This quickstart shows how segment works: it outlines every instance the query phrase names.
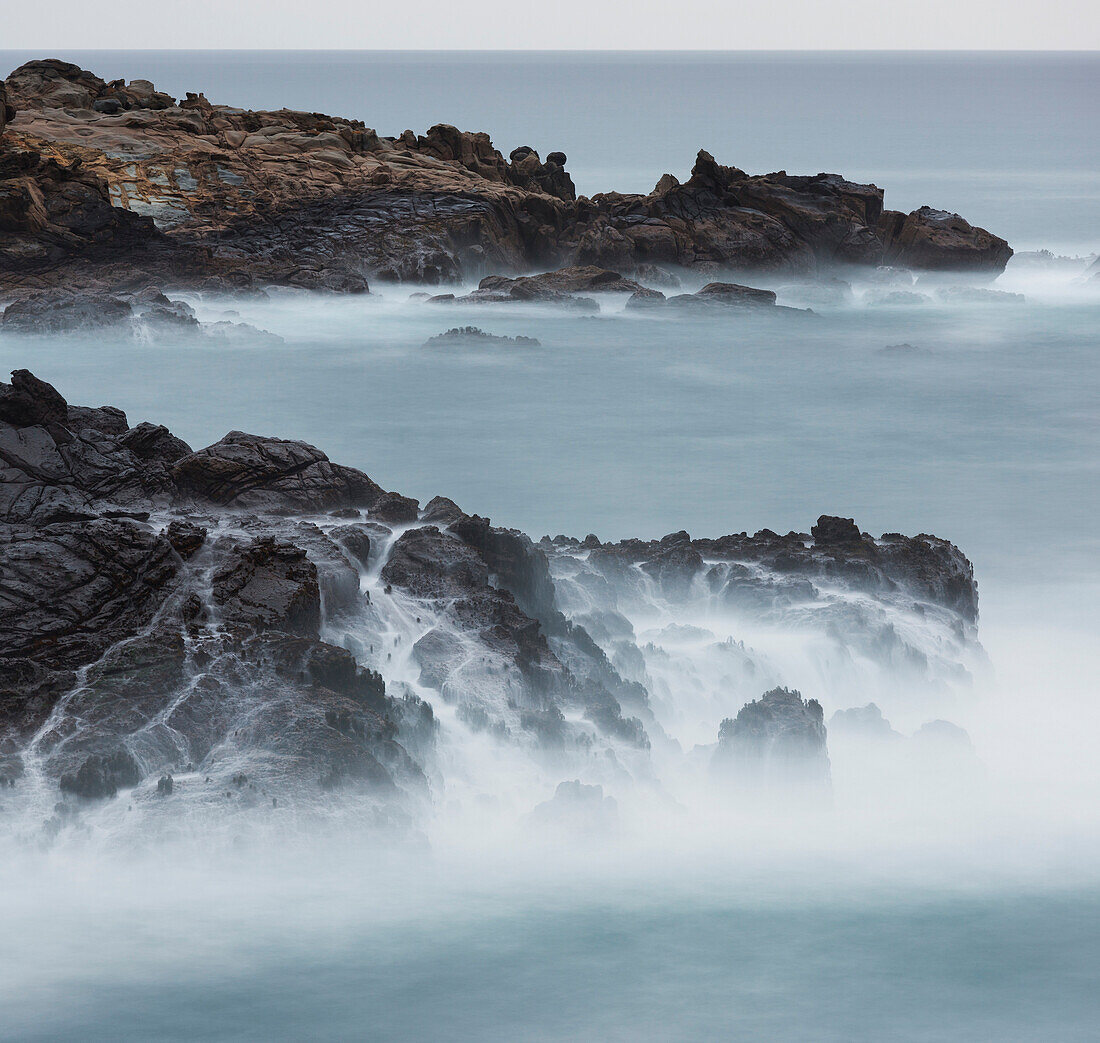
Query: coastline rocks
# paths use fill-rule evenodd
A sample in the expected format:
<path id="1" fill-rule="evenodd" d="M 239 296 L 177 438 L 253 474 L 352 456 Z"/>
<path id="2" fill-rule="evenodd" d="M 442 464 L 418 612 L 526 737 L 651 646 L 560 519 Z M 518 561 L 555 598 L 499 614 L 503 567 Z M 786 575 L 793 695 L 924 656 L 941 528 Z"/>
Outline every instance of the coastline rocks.
<path id="1" fill-rule="evenodd" d="M 5 333 L 59 333 L 121 326 L 130 322 L 133 312 L 130 303 L 108 294 L 49 293 L 37 294 L 10 304 L 4 309 L 0 326 Z"/>
<path id="2" fill-rule="evenodd" d="M 713 282 L 707 284 L 697 292 L 689 294 L 680 294 L 669 297 L 653 289 L 640 288 L 631 295 L 626 304 L 627 309 L 648 309 L 666 307 L 701 309 L 708 308 L 731 308 L 735 309 L 769 307 L 775 307 L 777 296 L 774 291 L 750 287 L 731 283 Z"/>
<path id="3" fill-rule="evenodd" d="M 712 768 L 729 774 L 741 783 L 757 787 L 777 785 L 827 785 L 831 779 L 822 706 L 815 699 L 803 700 L 799 692 L 785 688 L 775 688 L 742 708 L 734 719 L 723 719 L 719 732 L 719 741 L 712 760 Z"/>
<path id="4" fill-rule="evenodd" d="M 318 637 L 321 615 L 320 592 L 316 565 L 307 558 L 305 551 L 290 543 L 269 537 L 261 537 L 232 552 L 212 576 L 212 596 L 225 622 L 245 624 L 256 631 L 276 630 L 301 636 Z"/>
<path id="5" fill-rule="evenodd" d="M 883 210 L 883 190 L 832 174 L 792 176 L 783 171 L 753 176 L 700 152 L 687 182 L 666 175 L 650 194 L 602 193 L 578 200 L 561 152 L 550 152 L 544 163 L 529 145 L 504 158 L 487 136 L 438 123 L 422 135 L 380 136 L 358 120 L 288 110 L 251 112 L 191 95 L 178 103 L 146 81 L 108 81 L 68 63 L 48 60 L 25 63 L 6 80 L 11 111 L 0 154 L 0 266 L 7 286 L 85 285 L 112 288 L 154 278 L 164 284 L 245 288 L 262 282 L 336 292 L 366 292 L 369 277 L 434 284 L 496 272 L 593 265 L 656 280 L 662 265 L 711 274 L 727 269 L 808 273 L 826 265 L 894 263 L 937 270 L 1000 271 L 1012 252 L 1004 241 L 951 215 L 925 208 L 908 215 Z"/>
<path id="6" fill-rule="evenodd" d="M 69 405 L 58 391 L 24 370 L 0 388 L 4 521 L 0 522 L 0 750 L 4 768 L 34 758 L 28 786 L 55 786 L 65 777 L 69 793 L 101 797 L 133 783 L 135 812 L 155 807 L 157 779 L 173 777 L 172 814 L 223 806 L 227 811 L 339 805 L 341 789 L 362 790 L 379 821 L 402 822 L 426 792 L 425 769 L 433 774 L 434 714 L 414 693 L 415 677 L 454 709 L 447 727 L 466 728 L 552 764 L 599 769 L 599 778 L 653 779 L 649 747 L 669 744 L 649 701 L 671 697 L 668 650 L 677 644 L 719 668 L 724 692 L 746 697 L 779 680 L 745 644 L 691 627 L 634 635 L 633 612 L 700 602 L 815 632 L 837 648 L 924 678 L 938 647 L 961 650 L 973 634 L 978 600 L 971 565 L 957 548 L 932 536 L 864 535 L 851 519 L 821 516 L 811 533 L 743 533 L 702 540 L 679 531 L 657 541 L 548 538 L 538 544 L 437 496 L 419 512 L 417 500 L 383 491 L 363 473 L 335 465 L 311 445 L 236 433 L 197 453 L 152 422 L 131 427 L 121 409 Z M 806 775 L 821 778 L 820 709 L 790 692 L 775 689 L 725 727 L 725 753 L 742 749 L 750 776 L 770 778 L 796 749 L 808 750 Z M 914 648 L 898 619 L 934 639 Z"/>
<path id="7" fill-rule="evenodd" d="M 936 297 L 947 303 L 980 304 L 1012 304 L 1023 303 L 1027 300 L 1023 294 L 972 286 L 951 286 L 936 291 Z"/>
<path id="8" fill-rule="evenodd" d="M 76 772 L 62 776 L 59 785 L 62 792 L 89 799 L 114 798 L 120 789 L 133 788 L 141 781 L 141 771 L 133 756 L 122 747 L 114 752 L 104 755 L 93 755 L 87 758 Z"/>
<path id="9" fill-rule="evenodd" d="M 536 347 L 541 346 L 537 339 L 524 336 L 504 336 L 489 334 L 477 327 L 467 326 L 453 328 L 430 338 L 424 343 L 424 347 L 478 346 L 503 345 L 522 347 Z"/>
<path id="10" fill-rule="evenodd" d="M 889 265 L 900 264 L 907 267 L 938 271 L 951 270 L 1001 272 L 1012 256 L 1012 250 L 1005 241 L 980 228 L 971 225 L 959 215 L 925 206 L 907 215 L 892 211 L 884 211 L 879 222 L 884 242 L 883 263 Z"/>
<path id="11" fill-rule="evenodd" d="M 319 511 L 343 507 L 373 506 L 384 492 L 361 471 L 332 464 L 324 453 L 306 443 L 254 435 L 234 430 L 214 444 L 180 459 L 172 466 L 171 475 L 180 493 L 219 505 L 247 509 Z"/>

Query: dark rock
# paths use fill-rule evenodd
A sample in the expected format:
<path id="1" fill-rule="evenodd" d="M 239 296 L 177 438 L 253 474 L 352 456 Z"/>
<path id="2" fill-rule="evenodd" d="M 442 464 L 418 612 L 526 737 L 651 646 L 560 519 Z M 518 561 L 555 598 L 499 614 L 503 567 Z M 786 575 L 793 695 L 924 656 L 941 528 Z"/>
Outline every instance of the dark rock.
<path id="1" fill-rule="evenodd" d="M 36 294 L 9 304 L 3 314 L 2 328 L 5 333 L 40 334 L 55 334 L 128 325 L 132 316 L 132 308 L 128 302 L 108 294 L 87 294 L 58 291 Z"/>
<path id="2" fill-rule="evenodd" d="M 176 552 L 185 560 L 193 556 L 202 546 L 206 538 L 208 530 L 204 527 L 185 520 L 175 520 L 168 525 L 163 533 Z"/>
<path id="3" fill-rule="evenodd" d="M 888 265 L 897 264 L 929 270 L 959 270 L 1002 271 L 1013 254 L 1007 242 L 983 229 L 971 225 L 958 215 L 925 206 L 907 215 L 891 211 L 884 212 L 879 222 L 879 229 L 884 241 L 883 262 Z"/>
<path id="4" fill-rule="evenodd" d="M 141 781 L 141 769 L 132 755 L 124 748 L 120 747 L 107 755 L 92 755 L 85 760 L 74 774 L 63 775 L 60 780 L 60 788 L 64 792 L 88 799 L 112 798 L 117 795 L 119 789 L 135 787 Z"/>
<path id="5" fill-rule="evenodd" d="M 467 326 L 449 329 L 443 333 L 429 338 L 423 346 L 428 347 L 504 345 L 531 347 L 541 346 L 537 339 L 524 336 L 502 336 L 489 334 L 476 327 Z"/>
<path id="6" fill-rule="evenodd" d="M 465 516 L 460 507 L 451 500 L 445 497 L 437 496 L 428 502 L 422 513 L 422 521 L 443 526 L 449 525 Z"/>
<path id="7" fill-rule="evenodd" d="M 397 524 L 414 522 L 418 519 L 419 505 L 418 500 L 391 492 L 380 495 L 373 503 L 370 508 L 370 517 L 384 522 Z"/>
<path id="8" fill-rule="evenodd" d="M 182 440 L 173 435 L 166 427 L 143 422 L 131 429 L 120 439 L 120 443 L 127 448 L 143 461 L 157 461 L 165 465 L 171 465 L 192 453 L 192 449 Z"/>
<path id="9" fill-rule="evenodd" d="M 822 515 L 811 529 L 811 534 L 816 544 L 824 546 L 829 545 L 855 543 L 862 540 L 862 536 L 853 519 Z"/>
<path id="10" fill-rule="evenodd" d="M 68 407 L 65 400 L 52 385 L 40 380 L 26 369 L 13 370 L 11 385 L 0 384 L 0 421 L 18 428 L 24 428 L 38 425 L 63 424 L 68 420 Z"/>
<path id="11" fill-rule="evenodd" d="M 712 764 L 718 769 L 729 770 L 742 782 L 757 785 L 804 783 L 821 785 L 829 782 L 829 763 L 822 707 L 815 699 L 803 700 L 799 692 L 777 687 L 764 694 L 760 699 L 745 705 L 734 719 L 723 719 L 719 732 L 719 741 Z"/>
<path id="12" fill-rule="evenodd" d="M 233 551 L 215 573 L 212 582 L 213 598 L 226 622 L 244 624 L 253 629 L 264 630 L 271 629 L 293 634 L 316 637 L 320 626 L 320 594 L 316 567 L 307 557 L 305 552 L 292 544 L 269 537 L 261 537 Z"/>
<path id="13" fill-rule="evenodd" d="M 172 475 L 181 493 L 219 505 L 255 509 L 285 508 L 310 511 L 319 511 L 348 506 L 373 506 L 382 495 L 382 490 L 362 472 L 332 464 L 324 453 L 307 443 L 265 437 L 234 431 L 213 445 L 182 458 L 172 467 Z"/>
<path id="14" fill-rule="evenodd" d="M 0 554 L 0 574 L 3 591 L 0 601 L 0 656 L 19 656 L 46 662 L 52 666 L 79 665 L 97 657 L 107 646 L 135 632 L 152 619 L 177 571 L 179 560 L 167 539 L 132 521 L 98 519 L 81 522 L 54 523 L 35 529 L 13 529 L 6 534 Z"/>

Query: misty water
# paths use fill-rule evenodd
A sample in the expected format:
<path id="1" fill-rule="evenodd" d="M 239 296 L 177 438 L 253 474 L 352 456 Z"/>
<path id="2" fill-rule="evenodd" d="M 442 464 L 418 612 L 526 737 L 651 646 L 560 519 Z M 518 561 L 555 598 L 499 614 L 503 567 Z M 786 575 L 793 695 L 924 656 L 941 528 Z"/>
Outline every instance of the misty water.
<path id="1" fill-rule="evenodd" d="M 431 809 L 413 831 L 389 838 L 323 814 L 176 823 L 150 815 L 144 832 L 129 825 L 125 798 L 107 803 L 80 834 L 50 846 L 26 841 L 44 815 L 0 809 L 0 1039 L 180 1039 L 1093 1039 L 1100 1013 L 1100 775 L 1098 510 L 1100 293 L 1081 279 L 1086 265 L 1015 262 L 992 286 L 1026 300 L 937 297 L 953 280 L 918 282 L 923 303 L 874 303 L 884 287 L 851 271 L 852 298 L 824 302 L 792 278 L 752 279 L 813 314 L 697 316 L 625 312 L 623 298 L 604 298 L 595 317 L 535 306 L 479 308 L 410 302 L 411 286 L 373 285 L 369 298 L 272 291 L 265 299 L 183 295 L 202 320 L 243 322 L 274 335 L 143 340 L 118 335 L 0 340 L 0 369 L 28 367 L 76 403 L 113 404 L 203 446 L 233 428 L 305 440 L 421 502 L 437 494 L 529 534 L 619 537 L 807 530 L 820 513 L 852 516 L 865 532 L 929 532 L 954 541 L 974 563 L 980 595 L 979 649 L 959 650 L 931 620 L 908 636 L 942 668 L 943 683 L 923 687 L 903 671 L 844 659 L 812 628 L 720 614 L 703 603 L 633 605 L 631 623 L 667 653 L 666 667 L 650 663 L 655 712 L 676 746 L 655 744 L 651 786 L 593 767 L 582 776 L 618 799 L 622 818 L 614 831 L 534 832 L 527 816 L 568 774 L 470 736 L 435 693 L 441 731 Z M 744 168 L 834 169 L 887 186 L 887 205 L 954 208 L 1022 246 L 1088 254 L 1100 239 L 1095 143 L 1083 98 L 1096 58 L 1000 57 L 923 57 L 685 58 L 539 59 L 517 89 L 527 108 L 499 90 L 511 59 L 437 58 L 353 56 L 326 82 L 312 57 L 252 62 L 246 74 L 209 56 L 116 56 L 112 62 L 65 54 L 87 66 L 243 104 L 294 105 L 359 115 L 386 133 L 448 120 L 546 150 L 565 147 L 582 190 L 647 187 L 674 164 L 630 102 L 641 77 L 661 86 L 663 127 L 678 119 L 677 153 L 701 146 Z M 713 648 L 728 639 L 753 648 L 769 677 L 821 700 L 826 714 L 874 700 L 904 736 L 941 717 L 968 730 L 972 751 L 871 746 L 830 738 L 833 786 L 828 802 L 731 802 L 708 786 L 691 753 L 763 685 L 732 685 Z M 462 324 L 539 339 L 540 346 L 425 347 L 428 337 Z M 380 602 L 385 632 L 410 641 L 418 632 L 400 604 Z M 363 90 L 397 68 L 421 93 Z M 400 656 L 390 663 L 388 681 L 415 683 Z M 798 100 L 811 92 L 819 109 L 812 133 Z M 580 591 L 557 573 L 564 602 L 579 605 Z M 906 124 L 950 123 L 939 139 Z M 585 120 L 568 101 L 587 83 Z M 712 99 L 737 95 L 728 120 Z M 853 130 L 853 96 L 868 112 Z"/>

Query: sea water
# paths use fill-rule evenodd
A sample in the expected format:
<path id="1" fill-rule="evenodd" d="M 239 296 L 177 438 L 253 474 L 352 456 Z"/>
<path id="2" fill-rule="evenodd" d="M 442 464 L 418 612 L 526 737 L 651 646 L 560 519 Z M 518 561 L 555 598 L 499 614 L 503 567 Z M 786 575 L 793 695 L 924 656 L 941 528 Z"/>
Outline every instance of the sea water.
<path id="1" fill-rule="evenodd" d="M 816 815 L 762 822 L 663 814 L 634 842 L 527 849 L 515 833 L 428 825 L 425 843 L 387 853 L 352 835 L 281 844 L 94 845 L 85 853 L 5 847 L 0 872 L 0 1037 L 15 1039 L 510 1039 L 1079 1040 L 1094 1038 L 1100 1013 L 1100 793 L 1097 628 L 1100 295 L 1081 278 L 1085 265 L 1049 271 L 1015 263 L 992 285 L 1027 299 L 953 304 L 932 296 L 923 305 L 877 305 L 857 276 L 853 300 L 799 315 L 674 318 L 631 314 L 613 297 L 591 318 L 528 305 L 480 310 L 409 302 L 410 287 L 375 285 L 370 297 L 345 298 L 275 290 L 266 300 L 187 296 L 201 319 L 245 321 L 282 339 L 140 341 L 116 335 L 0 340 L 1 368 L 28 367 L 77 403 L 117 405 L 200 446 L 235 428 L 307 440 L 393 489 L 425 499 L 437 494 L 527 533 L 656 537 L 681 528 L 703 537 L 759 528 L 807 530 L 820 512 L 853 516 L 864 531 L 930 532 L 955 541 L 974 562 L 991 676 L 953 718 L 972 736 L 982 781 L 962 788 L 931 771 L 887 792 L 873 774 L 854 779 L 834 750 L 835 806 Z M 684 175 L 698 146 L 746 169 L 834 170 L 887 187 L 887 205 L 953 208 L 1021 246 L 1089 254 L 1100 240 L 1094 123 L 1095 56 L 189 55 L 63 55 L 107 76 L 147 76 L 167 90 L 203 89 L 212 100 L 358 115 L 384 133 L 444 121 L 491 132 L 499 146 L 566 150 L 581 191 L 648 188 L 665 169 Z M 495 334 L 537 337 L 540 347 L 429 347 L 429 336 L 472 322 Z M 800 304 L 798 288 L 780 289 L 780 303 Z"/>

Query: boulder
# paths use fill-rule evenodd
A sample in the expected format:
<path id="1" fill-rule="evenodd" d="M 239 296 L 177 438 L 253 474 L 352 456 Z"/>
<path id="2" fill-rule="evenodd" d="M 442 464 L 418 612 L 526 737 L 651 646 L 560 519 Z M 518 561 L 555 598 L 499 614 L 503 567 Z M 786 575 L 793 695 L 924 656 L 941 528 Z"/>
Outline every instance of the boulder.
<path id="1" fill-rule="evenodd" d="M 221 506 L 245 509 L 288 509 L 321 511 L 350 506 L 373 506 L 384 492 L 362 472 L 331 463 L 323 452 L 305 443 L 232 431 L 215 444 L 179 459 L 172 467 L 172 476 L 182 495 Z"/>
<path id="2" fill-rule="evenodd" d="M 892 211 L 883 212 L 879 226 L 884 245 L 882 258 L 886 265 L 896 264 L 925 270 L 982 271 L 997 273 L 1003 270 L 1014 252 L 1006 241 L 981 228 L 973 226 L 959 215 L 925 206 L 907 215 Z"/>

